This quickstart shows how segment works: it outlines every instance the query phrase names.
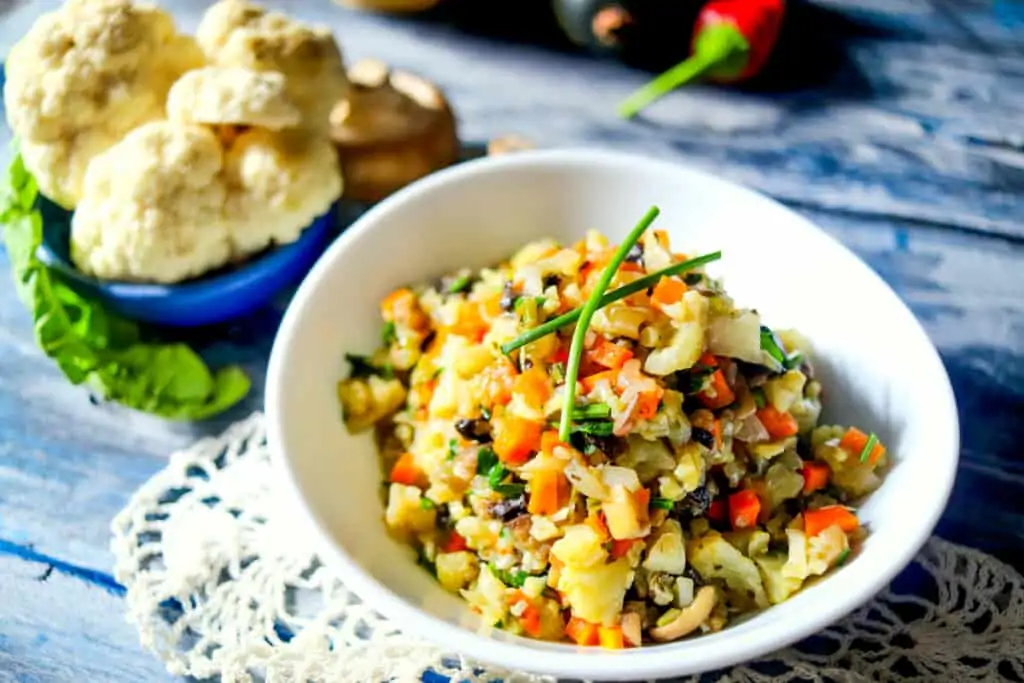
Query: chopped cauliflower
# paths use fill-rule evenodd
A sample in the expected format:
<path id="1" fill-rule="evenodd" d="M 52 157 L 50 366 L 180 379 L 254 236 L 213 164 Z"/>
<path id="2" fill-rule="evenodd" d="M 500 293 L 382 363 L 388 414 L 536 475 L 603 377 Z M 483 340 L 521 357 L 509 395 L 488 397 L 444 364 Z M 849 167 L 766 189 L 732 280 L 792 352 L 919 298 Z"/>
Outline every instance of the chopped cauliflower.
<path id="1" fill-rule="evenodd" d="M 457 593 L 475 580 L 479 573 L 479 561 L 475 554 L 465 551 L 450 553 L 439 553 L 435 560 L 435 564 L 438 580 L 445 589 Z"/>
<path id="2" fill-rule="evenodd" d="M 365 378 L 353 378 L 338 383 L 337 391 L 347 429 L 355 433 L 368 430 L 378 421 L 389 416 L 401 407 L 405 400 L 407 391 L 398 379 L 386 379 L 376 376 Z"/>
<path id="3" fill-rule="evenodd" d="M 429 531 L 434 527 L 436 518 L 436 508 L 422 505 L 421 491 L 417 487 L 394 483 L 389 487 L 388 505 L 386 510 L 385 519 L 387 525 L 392 531 L 401 536 Z"/>
<path id="4" fill-rule="evenodd" d="M 72 218 L 71 255 L 79 270 L 104 279 L 132 281 L 176 282 L 218 267 L 229 261 L 231 250 L 224 212 L 226 189 L 221 179 L 222 151 L 217 137 L 206 128 L 155 121 L 135 129 L 121 141 L 94 159 L 86 174 L 83 197 Z"/>
<path id="5" fill-rule="evenodd" d="M 197 40 L 209 60 L 219 66 L 245 67 L 259 72 L 274 71 L 284 74 L 289 95 L 302 113 L 303 128 L 323 132 L 329 129 L 331 110 L 348 92 L 348 81 L 340 49 L 328 28 L 303 24 L 276 12 L 270 12 L 245 0 L 221 0 L 206 11 L 197 30 Z"/>
<path id="6" fill-rule="evenodd" d="M 181 77 L 170 89 L 167 101 L 167 115 L 170 120 L 188 124 L 253 126 L 274 130 L 296 127 L 301 123 L 301 113 L 286 93 L 286 79 L 282 73 L 270 71 L 260 72 L 238 67 L 205 67 L 190 71 Z"/>
<path id="7" fill-rule="evenodd" d="M 613 562 L 585 567 L 567 565 L 563 567 L 558 578 L 557 588 L 565 597 L 571 608 L 574 615 L 587 621 L 607 625 L 613 625 L 617 622 L 622 609 L 625 593 L 632 582 L 634 574 L 627 557 L 623 557 Z"/>
<path id="8" fill-rule="evenodd" d="M 761 608 L 768 606 L 768 600 L 761 575 L 753 561 L 744 555 L 717 532 L 712 532 L 691 541 L 687 546 L 687 553 L 690 563 L 705 580 L 720 579 L 724 581 L 731 601 L 739 605 Z"/>
<path id="9" fill-rule="evenodd" d="M 142 124 L 163 118 L 165 97 L 173 82 L 185 71 L 203 65 L 203 56 L 193 39 L 178 33 L 169 14 L 149 4 L 135 4 L 128 0 L 69 0 L 58 9 L 41 16 L 11 50 L 7 58 L 4 98 L 8 122 L 21 144 L 26 167 L 36 178 L 43 193 L 66 208 L 74 208 L 80 201 L 87 168 L 93 158 L 119 141 L 124 135 Z"/>
<path id="10" fill-rule="evenodd" d="M 342 181 L 337 154 L 329 139 L 284 132 L 277 133 L 259 128 L 252 128 L 240 134 L 226 154 L 225 170 L 229 193 L 227 213 L 230 224 L 230 241 L 234 254 L 241 257 L 255 253 L 273 244 L 279 245 L 294 242 L 313 219 L 327 212 L 342 190 Z"/>

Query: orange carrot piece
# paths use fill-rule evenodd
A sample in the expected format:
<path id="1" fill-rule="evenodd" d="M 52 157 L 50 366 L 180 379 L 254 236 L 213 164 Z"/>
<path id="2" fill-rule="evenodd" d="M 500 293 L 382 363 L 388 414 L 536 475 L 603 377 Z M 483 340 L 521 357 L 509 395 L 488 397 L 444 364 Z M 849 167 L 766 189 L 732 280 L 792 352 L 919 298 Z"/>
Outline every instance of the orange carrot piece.
<path id="1" fill-rule="evenodd" d="M 797 434 L 799 430 L 798 424 L 795 418 L 789 412 L 781 412 L 769 404 L 757 411 L 756 415 L 768 433 L 771 439 L 778 440 L 793 436 Z"/>
<path id="2" fill-rule="evenodd" d="M 514 416 L 507 416 L 497 423 L 493 448 L 495 453 L 504 464 L 522 464 L 527 461 L 531 453 L 540 449 L 542 424 Z"/>
<path id="3" fill-rule="evenodd" d="M 721 450 L 723 444 L 722 441 L 722 428 L 721 419 L 715 418 L 712 424 L 712 431 L 716 448 Z"/>
<path id="4" fill-rule="evenodd" d="M 668 234 L 666 231 L 658 229 L 653 231 L 653 234 L 658 244 L 663 248 L 667 250 L 670 248 L 670 243 Z"/>
<path id="5" fill-rule="evenodd" d="M 657 413 L 664 392 L 660 387 L 654 391 L 650 391 L 639 394 L 638 399 L 633 412 L 634 417 L 639 420 L 648 420 L 653 418 Z"/>
<path id="6" fill-rule="evenodd" d="M 617 370 L 608 370 L 583 377 L 581 380 L 585 394 L 591 392 L 601 380 L 607 380 L 612 388 L 614 389 L 617 383 L 619 374 Z"/>
<path id="7" fill-rule="evenodd" d="M 443 553 L 453 553 L 467 550 L 468 547 L 466 539 L 456 532 L 455 530 L 450 531 L 446 541 L 442 549 Z"/>
<path id="8" fill-rule="evenodd" d="M 637 506 L 641 511 L 648 510 L 650 503 L 651 494 L 649 489 L 645 488 L 642 488 L 633 495 L 637 501 Z"/>
<path id="9" fill-rule="evenodd" d="M 854 427 L 850 427 L 840 441 L 839 446 L 857 458 L 860 458 L 869 441 L 869 436 L 858 429 Z M 885 453 L 886 449 L 880 442 L 876 442 L 867 458 L 867 462 L 874 466 Z"/>
<path id="10" fill-rule="evenodd" d="M 562 502 L 568 491 L 568 483 L 565 477 L 560 471 L 553 469 L 544 469 L 535 472 L 530 481 L 530 495 L 528 505 L 528 512 L 535 515 L 552 515 L 562 507 Z"/>
<path id="11" fill-rule="evenodd" d="M 383 319 L 388 322 L 392 322 L 418 330 L 423 329 L 429 325 L 429 320 L 420 307 L 415 293 L 410 288 L 400 288 L 387 295 L 381 303 L 381 314 Z"/>
<path id="12" fill-rule="evenodd" d="M 515 377 L 513 384 L 513 392 L 521 395 L 526 404 L 535 408 L 542 408 L 552 394 L 553 389 L 547 373 L 539 368 L 534 367 Z"/>
<path id="13" fill-rule="evenodd" d="M 459 307 L 456 317 L 456 321 L 450 328 L 452 333 L 469 338 L 477 342 L 482 341 L 489 327 L 482 317 L 480 304 L 471 302 L 463 302 Z"/>
<path id="14" fill-rule="evenodd" d="M 834 505 L 804 512 L 804 531 L 808 537 L 813 537 L 833 525 L 837 525 L 846 533 L 851 533 L 859 527 L 859 521 L 855 515 L 845 507 L 838 505 Z"/>
<path id="15" fill-rule="evenodd" d="M 598 625 L 584 620 L 577 617 L 571 617 L 568 622 L 565 628 L 566 634 L 577 644 L 583 646 L 594 646 L 600 644 L 599 636 Z"/>
<path id="16" fill-rule="evenodd" d="M 725 520 L 727 516 L 727 503 L 721 499 L 714 499 L 709 505 L 707 513 L 708 518 L 713 521 L 720 522 Z"/>
<path id="17" fill-rule="evenodd" d="M 725 378 L 724 374 L 720 369 L 716 369 L 710 376 L 708 386 L 698 394 L 698 397 L 706 407 L 712 410 L 723 408 L 731 404 L 735 401 L 735 394 L 729 386 Z"/>
<path id="18" fill-rule="evenodd" d="M 599 643 L 601 647 L 608 649 L 621 649 L 625 648 L 624 634 L 620 626 L 607 627 L 602 625 L 598 627 Z"/>
<path id="19" fill-rule="evenodd" d="M 610 533 L 602 513 L 598 511 L 599 512 L 591 512 L 586 519 L 586 524 L 592 527 L 603 542 L 610 539 Z"/>
<path id="20" fill-rule="evenodd" d="M 654 306 L 661 307 L 668 306 L 680 302 L 688 287 L 679 279 L 675 277 L 662 277 L 655 286 L 651 296 L 651 301 Z"/>
<path id="21" fill-rule="evenodd" d="M 554 430 L 547 430 L 542 433 L 541 438 L 541 444 L 540 451 L 548 455 L 553 454 L 554 448 L 561 444 L 558 437 L 558 432 Z"/>
<path id="22" fill-rule="evenodd" d="M 488 406 L 503 405 L 507 404 L 511 401 L 513 384 L 516 376 L 516 370 L 509 358 L 503 357 L 483 370 L 482 377 L 482 392 Z"/>
<path id="23" fill-rule="evenodd" d="M 616 560 L 628 554 L 631 549 L 638 539 L 624 539 L 620 540 L 612 540 L 609 555 L 612 560 Z"/>
<path id="24" fill-rule="evenodd" d="M 761 503 L 756 493 L 748 488 L 729 495 L 728 501 L 730 521 L 733 529 L 737 530 L 749 528 L 755 526 L 761 509 Z"/>
<path id="25" fill-rule="evenodd" d="M 406 452 L 401 455 L 392 468 L 389 478 L 391 482 L 410 486 L 414 486 L 421 480 L 422 474 L 415 462 L 415 459 L 412 453 Z"/>
<path id="26" fill-rule="evenodd" d="M 820 462 L 805 462 L 801 470 L 804 481 L 804 485 L 803 490 L 804 494 L 809 494 L 822 489 L 828 485 L 831 472 L 829 467 L 826 463 Z"/>
<path id="27" fill-rule="evenodd" d="M 603 367 L 615 370 L 621 368 L 624 363 L 633 357 L 633 353 L 630 349 L 610 341 L 602 338 L 587 354 L 589 360 Z"/>

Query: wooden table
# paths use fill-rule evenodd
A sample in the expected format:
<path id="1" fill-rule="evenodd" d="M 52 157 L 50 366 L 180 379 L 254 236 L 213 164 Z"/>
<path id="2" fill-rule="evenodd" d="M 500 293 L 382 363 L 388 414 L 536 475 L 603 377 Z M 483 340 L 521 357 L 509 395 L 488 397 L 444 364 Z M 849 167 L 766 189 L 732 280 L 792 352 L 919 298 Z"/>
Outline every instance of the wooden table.
<path id="1" fill-rule="evenodd" d="M 1024 314 L 1024 102 L 1024 4 L 1001 0 L 831 0 L 820 7 L 843 14 L 812 33 L 821 44 L 843 47 L 840 60 L 821 58 L 820 85 L 771 95 L 695 87 L 657 104 L 642 121 L 617 120 L 614 105 L 646 76 L 623 66 L 511 40 L 489 41 L 441 23 L 416 23 L 352 13 L 320 0 L 269 3 L 335 26 L 348 59 L 371 55 L 419 71 L 444 85 L 459 111 L 465 140 L 516 132 L 544 145 L 597 145 L 677 159 L 753 186 L 801 212 L 856 251 L 910 304 L 941 351 L 959 400 L 964 449 L 955 493 L 937 532 L 948 539 L 983 549 L 1024 568 Z M 150 681 L 168 678 L 159 662 L 140 648 L 132 628 L 124 622 L 120 588 L 109 574 L 108 522 L 138 486 L 162 466 L 168 453 L 261 407 L 259 388 L 239 409 L 207 425 L 175 425 L 90 402 L 87 392 L 70 386 L 34 345 L 28 317 L 9 286 L 0 290 L 0 681 Z M 244 362 L 260 387 L 279 311 L 271 309 L 229 329 L 212 330 L 199 340 L 214 358 Z M 20 3 L 1 0 L 0 53 L 4 55 L 40 12 L 57 4 L 48 0 Z M 164 2 L 192 30 L 204 1 Z"/>

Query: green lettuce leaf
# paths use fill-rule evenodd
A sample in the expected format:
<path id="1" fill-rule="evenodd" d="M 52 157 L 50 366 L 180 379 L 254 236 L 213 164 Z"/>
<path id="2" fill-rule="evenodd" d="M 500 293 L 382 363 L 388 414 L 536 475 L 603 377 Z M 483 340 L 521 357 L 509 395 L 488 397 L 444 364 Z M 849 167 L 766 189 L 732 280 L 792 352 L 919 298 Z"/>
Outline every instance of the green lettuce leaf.
<path id="1" fill-rule="evenodd" d="M 230 365 L 213 373 L 195 351 L 181 343 L 163 344 L 142 342 L 138 325 L 113 314 L 100 303 L 83 297 L 69 287 L 39 261 L 36 254 L 42 240 L 43 226 L 42 217 L 36 205 L 38 190 L 35 179 L 26 169 L 20 155 L 15 155 L 0 194 L 0 230 L 11 264 L 12 275 L 18 295 L 32 315 L 36 340 L 40 347 L 58 366 L 73 384 L 86 384 L 105 398 L 141 411 L 179 420 L 197 420 L 215 415 L 234 405 L 248 393 L 252 383 L 240 367 Z"/>

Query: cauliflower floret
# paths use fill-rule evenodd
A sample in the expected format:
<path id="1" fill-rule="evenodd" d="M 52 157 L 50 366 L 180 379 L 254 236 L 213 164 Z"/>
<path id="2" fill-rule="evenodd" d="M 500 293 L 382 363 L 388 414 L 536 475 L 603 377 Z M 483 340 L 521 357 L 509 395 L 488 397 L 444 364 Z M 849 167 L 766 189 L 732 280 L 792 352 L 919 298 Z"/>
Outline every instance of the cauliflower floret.
<path id="1" fill-rule="evenodd" d="M 338 395 L 347 428 L 353 433 L 359 433 L 365 431 L 400 408 L 405 401 L 407 393 L 399 379 L 387 379 L 373 375 L 367 378 L 355 378 L 342 381 L 337 386 Z"/>
<path id="2" fill-rule="evenodd" d="M 197 30 L 197 41 L 211 62 L 221 66 L 238 66 L 260 71 L 279 71 L 286 77 L 288 94 L 302 112 L 304 128 L 321 131 L 328 130 L 332 108 L 348 92 L 348 81 L 340 50 L 331 32 L 325 27 L 305 25 L 276 12 L 270 12 L 245 0 L 221 0 L 207 10 Z"/>
<path id="3" fill-rule="evenodd" d="M 687 545 L 687 553 L 690 563 L 705 580 L 722 579 L 727 587 L 730 599 L 739 606 L 763 608 L 768 605 L 762 577 L 753 561 L 745 556 L 717 532 L 712 532 L 691 541 Z"/>
<path id="4" fill-rule="evenodd" d="M 421 491 L 416 487 L 395 483 L 390 486 L 387 507 L 385 517 L 386 524 L 391 531 L 403 537 L 413 534 L 427 532 L 434 528 L 436 519 L 436 509 L 432 507 L 425 507 L 422 503 Z"/>
<path id="5" fill-rule="evenodd" d="M 170 15 L 152 5 L 134 4 L 129 0 L 68 0 L 60 9 L 43 15 L 11 50 L 7 60 L 4 96 L 8 122 L 22 145 L 26 166 L 35 176 L 43 193 L 66 208 L 74 208 L 80 199 L 86 169 L 92 158 L 110 147 L 137 126 L 163 117 L 165 99 L 170 86 L 181 74 L 204 63 L 202 54 L 194 40 L 177 32 Z"/>
<path id="6" fill-rule="evenodd" d="M 479 575 L 479 559 L 470 552 L 461 551 L 452 553 L 439 553 L 435 560 L 435 565 L 438 579 L 442 586 L 448 590 L 456 593 L 470 584 Z"/>
<path id="7" fill-rule="evenodd" d="M 235 255 L 240 257 L 255 253 L 272 244 L 280 245 L 294 242 L 313 219 L 325 213 L 342 191 L 342 181 L 337 154 L 329 139 L 253 128 L 241 134 L 234 142 L 227 154 L 225 165 L 226 179 L 229 189 L 227 212 L 230 223 L 230 239 Z"/>
<path id="8" fill-rule="evenodd" d="M 622 609 L 625 593 L 633 581 L 634 573 L 627 558 L 623 557 L 611 563 L 582 567 L 567 565 L 561 569 L 556 588 L 564 595 L 570 606 L 574 615 L 587 621 L 610 625 L 616 624 Z"/>
<path id="9" fill-rule="evenodd" d="M 167 116 L 172 121 L 213 125 L 255 126 L 272 130 L 278 130 L 299 126 L 302 114 L 287 95 L 285 75 L 272 71 L 260 72 L 238 67 L 205 67 L 187 72 L 170 89 L 167 102 Z"/>
<path id="10" fill-rule="evenodd" d="M 644 369 L 647 373 L 658 376 L 665 376 L 677 371 L 688 369 L 696 363 L 704 349 L 704 341 L 708 318 L 709 305 L 707 299 L 694 289 L 685 293 L 681 302 L 675 305 L 679 308 L 678 315 L 673 317 L 675 330 L 667 346 L 653 350 L 648 356 L 644 364 Z"/>
<path id="11" fill-rule="evenodd" d="M 226 264 L 231 252 L 223 211 L 226 193 L 221 177 L 222 151 L 216 136 L 206 128 L 155 121 L 139 127 L 94 160 L 86 174 L 83 197 L 72 218 L 71 257 L 82 272 L 104 279 L 169 283 L 180 281 Z"/>

